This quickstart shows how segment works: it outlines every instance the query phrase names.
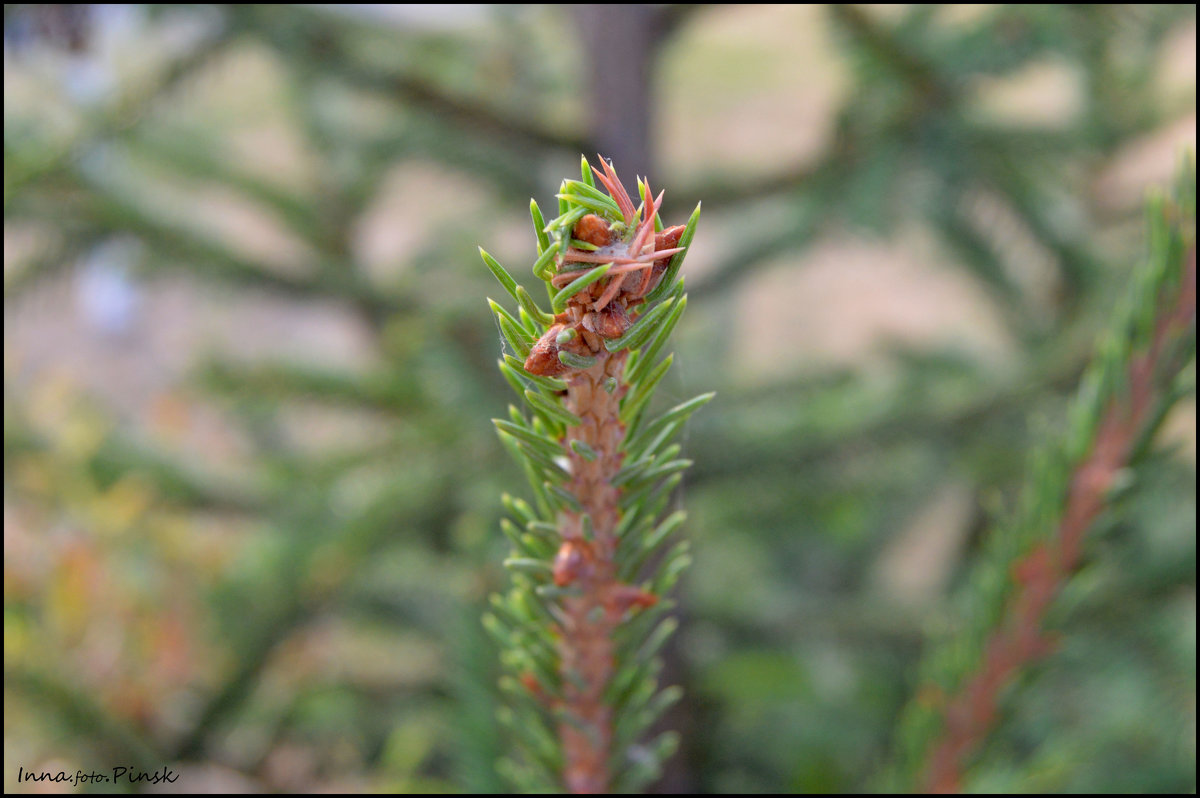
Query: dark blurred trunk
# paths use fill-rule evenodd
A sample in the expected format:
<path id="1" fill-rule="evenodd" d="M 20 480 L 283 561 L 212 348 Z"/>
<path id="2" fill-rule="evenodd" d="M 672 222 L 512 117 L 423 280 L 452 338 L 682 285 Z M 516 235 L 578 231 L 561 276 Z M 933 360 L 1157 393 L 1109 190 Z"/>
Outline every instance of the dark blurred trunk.
<path id="1" fill-rule="evenodd" d="M 635 176 L 648 176 L 653 168 L 652 150 L 650 141 L 652 69 L 660 26 L 657 10 L 652 6 L 582 4 L 574 8 L 584 48 L 591 138 L 603 156 L 611 160 L 624 180 L 631 197 L 637 200 Z M 590 159 L 595 153 L 585 153 Z"/>

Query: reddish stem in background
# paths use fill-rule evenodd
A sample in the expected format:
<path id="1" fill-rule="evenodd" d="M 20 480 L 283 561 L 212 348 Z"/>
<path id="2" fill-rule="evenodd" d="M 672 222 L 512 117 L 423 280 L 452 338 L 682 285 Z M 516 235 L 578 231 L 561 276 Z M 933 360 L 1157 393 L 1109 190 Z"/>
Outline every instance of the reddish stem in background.
<path id="1" fill-rule="evenodd" d="M 1154 377 L 1168 339 L 1182 334 L 1196 315 L 1196 256 L 1194 244 L 1187 253 L 1181 290 L 1174 306 L 1158 318 L 1151 342 L 1145 353 L 1132 357 L 1128 371 L 1128 402 L 1110 402 L 1099 426 L 1093 451 L 1076 467 L 1069 486 L 1066 507 L 1055 538 L 1037 546 L 1013 566 L 1013 580 L 1018 584 L 1004 621 L 985 646 L 981 667 L 944 706 L 945 727 L 941 739 L 935 744 L 922 779 L 923 791 L 943 794 L 960 791 L 965 760 L 986 737 L 995 721 L 999 692 L 1022 668 L 1051 650 L 1054 640 L 1041 629 L 1046 611 L 1078 563 L 1084 535 L 1103 510 L 1108 493 L 1119 470 L 1127 465 L 1135 443 L 1154 409 L 1156 397 Z"/>

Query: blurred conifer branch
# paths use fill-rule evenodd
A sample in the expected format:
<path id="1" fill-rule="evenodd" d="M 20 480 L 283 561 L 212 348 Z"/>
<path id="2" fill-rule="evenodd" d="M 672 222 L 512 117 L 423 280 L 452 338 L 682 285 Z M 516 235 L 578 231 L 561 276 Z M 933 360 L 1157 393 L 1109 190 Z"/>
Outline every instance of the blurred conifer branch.
<path id="1" fill-rule="evenodd" d="M 1148 213 L 1148 263 L 1135 273 L 1132 286 L 1078 391 L 1063 439 L 1034 457 L 1022 502 L 1014 517 L 995 530 L 968 585 L 970 608 L 964 626 L 926 658 L 917 695 L 904 717 L 900 731 L 904 771 L 920 791 L 959 792 L 974 752 L 983 744 L 996 720 L 1001 692 L 1032 663 L 1053 651 L 1055 636 L 1046 628 L 1056 599 L 1081 562 L 1086 535 L 1135 481 L 1136 467 L 1168 410 L 1179 399 L 1194 391 L 1194 375 L 1184 369 L 1194 361 L 1196 280 L 1194 165 L 1188 161 L 1171 199 L 1152 199 Z"/>
<path id="2" fill-rule="evenodd" d="M 813 161 L 752 180 L 715 176 L 678 191 L 687 201 L 702 195 L 712 208 L 771 195 L 790 222 L 748 237 L 753 243 L 722 262 L 691 288 L 697 297 L 721 292 L 777 257 L 804 247 L 818 232 L 845 224 L 878 231 L 890 229 L 913 214 L 927 221 L 967 270 L 1011 310 L 1014 330 L 1024 332 L 1030 325 L 1002 267 L 1000 234 L 967 215 L 968 197 L 982 190 L 1014 214 L 1026 234 L 1052 254 L 1065 283 L 1060 292 L 1061 322 L 1071 319 L 1104 257 L 1091 249 L 1085 231 L 1054 219 L 1068 206 L 1092 204 L 1087 184 L 1077 184 L 1072 202 L 1061 197 L 1067 158 L 1104 159 L 1132 136 L 1142 135 L 1172 117 L 1189 114 L 1190 107 L 1162 110 L 1151 89 L 1152 73 L 1129 69 L 1123 47 L 1152 53 L 1188 8 L 1159 6 L 1153 8 L 998 5 L 962 27 L 932 24 L 938 6 L 914 6 L 897 19 L 885 19 L 861 5 L 831 4 L 827 11 L 854 71 L 854 99 L 840 110 L 836 131 L 825 151 Z M 1041 58 L 1072 58 L 1086 74 L 1085 112 L 1064 131 L 1046 130 L 980 115 L 973 106 L 977 78 L 1012 74 Z M 1116 102 L 1123 102 L 1121 114 L 1110 113 Z M 932 182 L 937 190 L 912 190 Z"/>
<path id="3" fill-rule="evenodd" d="M 53 181 L 64 168 L 95 144 L 120 135 L 136 127 L 152 106 L 168 97 L 177 87 L 224 53 L 232 38 L 226 31 L 218 31 L 167 64 L 141 85 L 130 88 L 108 104 L 90 112 L 74 135 L 48 145 L 25 140 L 24 131 L 5 129 L 4 160 L 4 209 L 7 217 L 12 199 L 20 197 L 23 189 L 40 181 Z"/>
<path id="4" fill-rule="evenodd" d="M 46 665 L 36 669 L 23 666 L 10 667 L 6 666 L 4 672 L 5 689 L 18 690 L 48 710 L 68 733 L 86 735 L 108 756 L 151 772 L 160 767 L 164 756 L 141 730 L 110 712 L 100 703 Z"/>

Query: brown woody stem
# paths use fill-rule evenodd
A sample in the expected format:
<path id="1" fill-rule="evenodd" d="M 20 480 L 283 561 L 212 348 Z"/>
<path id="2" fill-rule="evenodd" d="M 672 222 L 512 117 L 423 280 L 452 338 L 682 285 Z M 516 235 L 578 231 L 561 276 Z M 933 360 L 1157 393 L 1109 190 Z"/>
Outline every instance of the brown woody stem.
<path id="1" fill-rule="evenodd" d="M 610 599 L 617 584 L 614 560 L 619 491 L 611 482 L 621 465 L 620 445 L 626 429 L 619 419 L 619 401 L 626 387 L 620 383 L 627 352 L 609 353 L 600 346 L 595 365 L 570 377 L 566 405 L 583 423 L 569 428 L 563 445 L 571 463 L 572 480 L 568 488 L 582 506 L 582 513 L 564 513 L 561 528 L 564 550 L 572 552 L 572 562 L 564 564 L 561 552 L 556 581 L 568 580 L 580 592 L 565 599 L 560 648 L 564 690 L 563 712 L 567 715 L 559 727 L 566 757 L 564 777 L 567 788 L 574 793 L 607 793 L 612 730 L 611 710 L 602 698 L 614 670 L 613 632 L 621 617 Z M 591 461 L 572 450 L 570 441 L 579 440 L 597 454 Z M 585 537 L 583 516 L 590 518 L 591 539 Z M 605 390 L 611 379 L 617 380 L 617 390 Z"/>
<path id="2" fill-rule="evenodd" d="M 1125 401 L 1111 401 L 1101 421 L 1091 453 L 1073 470 L 1065 510 L 1054 538 L 1034 548 L 1013 566 L 1013 577 L 1018 586 L 1002 624 L 987 643 L 980 668 L 944 706 L 944 732 L 933 748 L 922 779 L 923 791 L 937 793 L 959 792 L 965 761 L 986 736 L 995 721 L 999 692 L 1027 665 L 1052 649 L 1053 640 L 1042 628 L 1046 612 L 1078 563 L 1084 535 L 1105 508 L 1108 493 L 1119 471 L 1129 463 L 1135 445 L 1159 399 L 1154 380 L 1159 371 L 1167 344 L 1188 329 L 1196 310 L 1196 262 L 1194 245 L 1186 256 L 1182 286 L 1174 305 L 1160 314 L 1147 350 L 1133 357 L 1128 368 Z"/>

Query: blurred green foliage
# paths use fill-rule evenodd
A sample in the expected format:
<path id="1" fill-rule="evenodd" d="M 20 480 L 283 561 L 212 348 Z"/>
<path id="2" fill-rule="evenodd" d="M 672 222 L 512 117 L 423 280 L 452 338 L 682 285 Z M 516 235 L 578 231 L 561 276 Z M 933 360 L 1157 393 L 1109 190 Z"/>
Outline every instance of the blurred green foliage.
<path id="1" fill-rule="evenodd" d="M 578 37 L 565 7 L 498 6 L 464 22 L 375 17 L 310 6 L 145 6 L 116 25 L 95 8 L 5 6 L 5 788 L 14 789 L 16 769 L 177 765 L 193 789 L 500 791 L 495 654 L 477 622 L 487 595 L 503 585 L 500 493 L 520 486 L 487 420 L 502 413 L 508 391 L 494 367 L 501 340 L 481 301 L 495 291 L 474 244 L 494 240 L 502 262 L 533 262 L 524 209 L 592 150 Z M 1032 444 L 1057 427 L 1095 340 L 1142 251 L 1139 187 L 1118 198 L 1121 166 L 1195 111 L 1193 89 L 1163 82 L 1169 48 L 1195 34 L 1192 5 L 1029 6 L 775 9 L 667 6 L 658 59 L 654 185 L 667 187 L 664 221 L 674 225 L 702 198 L 706 220 L 689 260 L 690 313 L 677 333 L 677 373 L 660 388 L 663 406 L 710 387 L 720 395 L 689 427 L 684 452 L 696 463 L 684 483 L 695 564 L 679 590 L 681 630 L 667 654 L 667 678 L 688 694 L 667 721 L 684 736 L 660 789 L 701 792 L 853 791 L 868 788 L 889 756 L 927 634 L 952 624 L 951 594 L 974 559 L 985 518 L 1011 498 Z M 1160 449 L 1123 515 L 1089 542 L 1078 591 L 1063 600 L 1061 649 L 1014 691 L 968 786 L 983 791 L 1195 791 L 1195 470 L 1193 421 L 1189 451 Z M 915 228 L 940 271 L 982 297 L 967 313 L 998 320 L 1004 357 L 902 335 L 844 361 L 823 359 L 813 341 L 752 323 L 763 286 L 799 285 L 828 242 L 868 242 L 881 271 Z M 115 250 L 155 320 L 116 335 L 80 324 L 65 286 Z M 808 155 L 792 144 L 809 118 L 794 89 L 832 76 L 826 134 Z M 997 89 L 1041 71 L 1064 79 L 1040 117 Z M 114 372 L 85 334 L 125 353 L 138 369 Z M 789 42 L 800 35 L 825 41 L 825 52 L 796 55 Z M 202 333 L 176 334 L 198 309 L 210 320 Z M 779 106 L 793 112 L 779 136 L 769 136 Z M 826 300 L 793 298 L 798 315 Z M 946 300 L 931 287 L 925 315 Z"/>

